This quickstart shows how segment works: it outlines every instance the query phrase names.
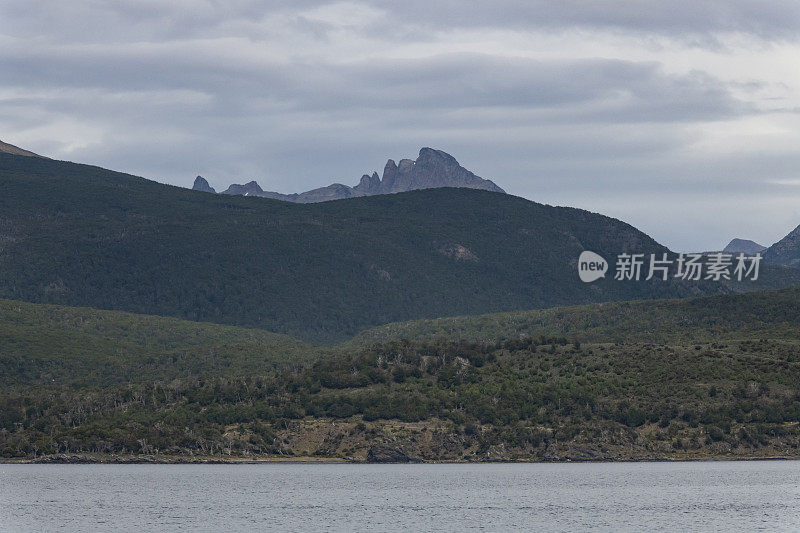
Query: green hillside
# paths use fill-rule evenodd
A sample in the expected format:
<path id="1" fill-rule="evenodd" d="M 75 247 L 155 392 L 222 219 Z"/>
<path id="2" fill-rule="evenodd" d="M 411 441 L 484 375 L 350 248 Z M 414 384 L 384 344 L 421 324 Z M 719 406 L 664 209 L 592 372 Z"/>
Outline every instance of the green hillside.
<path id="1" fill-rule="evenodd" d="M 797 338 L 800 333 L 800 288 L 795 287 L 776 291 L 688 298 L 676 300 L 615 302 L 590 305 L 461 317 L 454 317 L 389 324 L 363 332 L 346 345 L 353 347 L 398 340 L 492 342 L 523 337 L 564 336 L 583 342 L 621 342 L 680 343 L 702 342 L 712 339 L 748 339 L 762 334 L 772 338 Z"/>
<path id="2" fill-rule="evenodd" d="M 104 386 L 123 383 L 205 376 L 238 376 L 270 372 L 278 366 L 303 363 L 318 355 L 316 348 L 286 336 L 263 331 L 122 312 L 25 303 L 16 301 L 0 300 L 0 387 L 41 385 Z"/>
<path id="3" fill-rule="evenodd" d="M 260 331 L 129 314 L 2 301 L 0 311 L 0 456 L 10 460 L 221 460 L 238 457 L 317 457 L 380 461 L 573 460 L 800 457 L 800 289 L 680 300 L 620 303 L 392 325 L 326 351 Z"/>
<path id="4" fill-rule="evenodd" d="M 666 250 L 646 235 L 618 220 L 576 209 L 553 207 L 498 193 L 461 189 L 438 189 L 304 205 L 254 198 L 213 195 L 164 185 L 141 178 L 89 166 L 0 153 L 0 298 L 125 311 L 265 329 L 316 342 L 342 341 L 372 326 L 412 319 L 477 314 L 603 301 L 673 297 L 731 291 L 730 286 L 677 282 L 615 282 L 609 279 L 583 285 L 576 277 L 577 256 L 586 248 L 612 258 L 620 251 L 659 252 Z M 787 269 L 776 276 L 765 273 L 761 288 L 800 283 L 800 270 Z"/>
<path id="5" fill-rule="evenodd" d="M 765 261 L 772 263 L 796 268 L 800 267 L 800 225 L 782 239 L 768 248 L 764 253 L 764 257 Z"/>

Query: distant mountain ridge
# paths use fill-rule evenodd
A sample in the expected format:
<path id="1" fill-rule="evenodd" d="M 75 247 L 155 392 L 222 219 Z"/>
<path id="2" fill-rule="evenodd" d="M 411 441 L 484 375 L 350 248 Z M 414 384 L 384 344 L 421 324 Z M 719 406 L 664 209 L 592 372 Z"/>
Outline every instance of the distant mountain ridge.
<path id="1" fill-rule="evenodd" d="M 448 316 L 480 314 L 605 301 L 678 297 L 780 287 L 800 283 L 800 270 L 765 265 L 758 281 L 747 284 L 649 280 L 631 282 L 602 279 L 583 284 L 577 276 L 577 259 L 586 249 L 608 258 L 631 252 L 660 255 L 669 251 L 641 231 L 621 221 L 579 209 L 542 205 L 511 195 L 464 188 L 434 188 L 330 202 L 304 204 L 221 194 L 203 194 L 100 168 L 49 159 L 0 154 L 0 298 L 127 311 L 265 329 L 309 341 L 327 343 L 346 339 L 365 329 L 390 322 Z M 398 186 L 391 163 L 383 187 Z M 397 166 L 397 173 L 413 178 L 408 162 Z"/>
<path id="2" fill-rule="evenodd" d="M 735 253 L 756 254 L 765 251 L 767 247 L 750 240 L 734 238 L 729 243 L 722 251 L 726 253 Z"/>
<path id="3" fill-rule="evenodd" d="M 390 158 L 384 167 L 382 179 L 377 172 L 363 175 L 358 184 L 352 187 L 338 183 L 301 193 L 287 194 L 263 190 L 255 180 L 244 184 L 233 184 L 220 194 L 255 196 L 298 203 L 314 203 L 332 200 L 396 193 L 424 189 L 448 187 L 477 189 L 505 193 L 504 190 L 491 181 L 480 177 L 461 166 L 455 158 L 443 151 L 425 147 L 420 150 L 417 160 L 401 159 L 398 164 Z M 207 192 L 215 192 L 204 178 L 198 175 L 192 189 Z"/>

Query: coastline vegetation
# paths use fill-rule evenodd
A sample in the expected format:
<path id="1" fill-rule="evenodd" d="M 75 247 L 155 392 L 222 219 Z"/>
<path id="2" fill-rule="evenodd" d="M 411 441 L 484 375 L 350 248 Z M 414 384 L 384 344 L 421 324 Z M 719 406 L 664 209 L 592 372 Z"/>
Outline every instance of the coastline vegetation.
<path id="1" fill-rule="evenodd" d="M 666 301 L 619 303 L 389 325 L 365 334 L 348 343 L 323 349 L 262 331 L 115 312 L 0 301 L 0 453 L 4 460 L 67 460 L 70 456 L 219 458 L 310 457 L 364 461 L 609 460 L 720 457 L 800 457 L 800 342 L 798 288 L 774 292 Z"/>

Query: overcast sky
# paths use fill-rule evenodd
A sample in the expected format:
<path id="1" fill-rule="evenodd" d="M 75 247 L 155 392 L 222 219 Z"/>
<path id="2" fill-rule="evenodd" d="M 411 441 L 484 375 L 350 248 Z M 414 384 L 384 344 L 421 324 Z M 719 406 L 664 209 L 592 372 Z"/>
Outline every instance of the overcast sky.
<path id="1" fill-rule="evenodd" d="M 402 2 L 226 1 L 150 0 L 120 1 L 4 0 L 0 5 L 0 139 L 51 157 L 99 165 L 186 187 L 201 173 L 217 189 L 255 179 L 267 190 L 297 192 L 339 181 L 353 186 L 363 173 L 382 169 L 386 159 L 414 158 L 422 145 L 445 150 L 467 168 L 515 194 L 540 202 L 586 208 L 628 221 L 676 251 L 718 249 L 734 236 L 772 244 L 800 223 L 800 2 L 784 0 L 531 1 L 479 2 L 416 0 Z"/>

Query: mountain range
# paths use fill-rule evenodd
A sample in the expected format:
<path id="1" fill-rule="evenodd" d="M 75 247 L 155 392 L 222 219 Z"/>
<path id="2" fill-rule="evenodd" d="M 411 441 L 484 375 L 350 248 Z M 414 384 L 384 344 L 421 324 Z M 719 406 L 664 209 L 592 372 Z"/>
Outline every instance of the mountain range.
<path id="1" fill-rule="evenodd" d="M 192 191 L 101 168 L 26 155 L 0 152 L 0 298 L 128 311 L 264 329 L 310 341 L 327 343 L 346 339 L 369 327 L 405 320 L 519 310 L 618 300 L 666 298 L 766 289 L 800 284 L 800 269 L 764 264 L 759 282 L 743 283 L 686 282 L 679 279 L 623 282 L 607 278 L 582 284 L 576 274 L 578 256 L 587 249 L 611 259 L 620 253 L 670 253 L 668 249 L 627 223 L 580 209 L 544 205 L 507 194 L 463 168 L 449 154 L 424 147 L 416 161 L 389 162 L 381 180 L 375 174 L 354 189 L 365 196 L 331 202 L 305 203 Z M 763 253 L 766 260 L 783 265 L 798 265 L 800 250 L 797 230 Z M 438 186 L 473 184 L 493 190 Z"/>
<path id="2" fill-rule="evenodd" d="M 462 188 L 435 188 L 307 204 L 231 195 L 202 193 L 96 167 L 36 157 L 0 154 L 0 298 L 128 311 L 265 329 L 324 344 L 349 338 L 368 327 L 404 320 L 530 309 L 615 300 L 666 298 L 781 287 L 800 283 L 800 270 L 765 266 L 757 283 L 726 284 L 675 280 L 624 282 L 604 278 L 588 285 L 577 278 L 577 257 L 587 249 L 610 259 L 623 252 L 662 254 L 670 251 L 642 232 L 619 220 L 578 209 L 544 205 L 500 192 Z M 429 163 L 424 149 L 420 169 Z M 427 154 L 448 161 L 440 153 Z"/>
<path id="3" fill-rule="evenodd" d="M 262 197 L 298 203 L 313 203 L 325 201 L 393 193 L 432 188 L 451 187 L 477 189 L 503 193 L 504 191 L 493 182 L 479 177 L 460 165 L 454 157 L 440 150 L 425 147 L 420 150 L 417 160 L 402 159 L 397 163 L 391 159 L 387 161 L 381 178 L 376 172 L 363 175 L 359 183 L 352 187 L 338 183 L 301 193 L 285 194 L 263 190 L 256 181 L 251 181 L 245 184 L 233 184 L 220 194 Z M 195 190 L 212 193 L 216 192 L 202 176 L 197 176 L 193 188 Z"/>
<path id="4" fill-rule="evenodd" d="M 800 269 L 765 263 L 758 283 L 665 281 L 618 282 L 607 278 L 584 284 L 576 276 L 577 256 L 588 249 L 610 259 L 620 252 L 675 255 L 645 234 L 624 222 L 584 210 L 543 205 L 496 191 L 432 186 L 447 181 L 411 168 L 400 181 L 370 179 L 372 195 L 315 204 L 193 191 L 99 168 L 43 158 L 18 148 L 0 147 L 0 461 L 65 462 L 210 462 L 309 457 L 372 462 L 643 460 L 722 458 L 797 457 L 800 446 L 798 381 Z M 797 265 L 800 228 L 763 253 L 773 261 Z M 755 243 L 734 239 L 725 251 L 751 253 Z M 780 292 L 726 293 L 793 285 Z M 392 189 L 422 184 L 434 187 L 404 192 Z M 559 304 L 601 302 L 567 308 Z M 419 160 L 442 155 L 421 153 Z"/>
<path id="5" fill-rule="evenodd" d="M 0 144 L 0 461 L 43 462 L 211 462 L 312 457 L 362 462 L 559 461 L 797 457 L 800 449 L 798 378 L 800 269 L 764 263 L 758 283 L 664 281 L 618 282 L 607 278 L 583 284 L 576 275 L 578 255 L 589 249 L 611 260 L 619 252 L 675 255 L 639 230 L 618 220 L 579 209 L 547 206 L 495 191 L 440 186 L 442 169 L 455 169 L 440 153 L 423 153 L 401 180 L 370 180 L 372 195 L 312 204 L 192 191 L 101 168 L 48 159 L 12 146 Z M 800 227 L 764 252 L 770 261 L 798 266 Z M 725 251 L 753 253 L 755 242 L 734 239 Z M 795 286 L 779 291 L 727 294 L 783 286 Z M 426 167 L 429 156 L 446 162 Z M 564 308 L 561 303 L 602 303 Z M 423 190 L 393 190 L 424 184 Z"/>

